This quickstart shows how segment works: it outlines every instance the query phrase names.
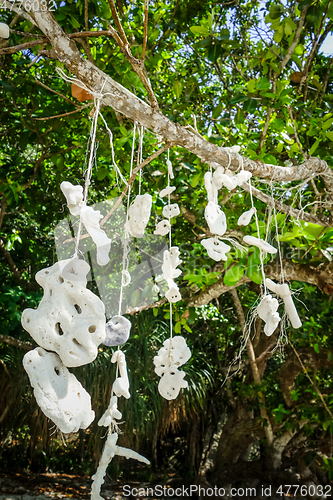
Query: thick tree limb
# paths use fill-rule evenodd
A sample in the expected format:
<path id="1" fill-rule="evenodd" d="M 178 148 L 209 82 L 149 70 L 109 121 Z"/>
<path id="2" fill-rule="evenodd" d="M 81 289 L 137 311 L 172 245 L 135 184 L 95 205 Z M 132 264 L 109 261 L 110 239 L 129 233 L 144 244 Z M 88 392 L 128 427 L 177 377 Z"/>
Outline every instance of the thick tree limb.
<path id="1" fill-rule="evenodd" d="M 51 41 L 53 48 L 49 55 L 60 61 L 84 83 L 95 91 L 100 91 L 103 85 L 105 96 L 102 103 L 111 107 L 116 111 L 160 135 L 167 141 L 184 148 L 196 155 L 206 162 L 214 162 L 235 171 L 243 163 L 239 154 L 229 152 L 197 136 L 192 132 L 171 121 L 160 112 L 154 109 L 109 77 L 99 69 L 84 59 L 73 42 L 66 35 L 53 17 L 50 12 L 35 12 L 35 18 L 38 26 Z M 282 167 L 251 160 L 243 157 L 244 168 L 250 171 L 254 176 L 286 182 L 300 180 L 313 176 L 323 174 L 331 179 L 331 186 L 333 189 L 333 176 L 326 162 L 316 158 L 311 158 L 297 167 Z"/>
<path id="2" fill-rule="evenodd" d="M 333 263 L 329 263 L 328 265 L 315 268 L 306 264 L 296 264 L 289 261 L 284 261 L 283 266 L 284 276 L 287 281 L 301 281 L 315 285 L 321 290 L 328 294 L 333 293 L 333 269 Z M 197 294 L 190 298 L 188 302 L 188 307 L 198 307 L 207 304 L 214 299 L 218 298 L 220 295 L 251 281 L 248 277 L 243 276 L 240 281 L 231 287 L 225 284 L 222 278 L 212 285 L 208 286 Z M 265 266 L 265 272 L 266 276 L 272 279 L 280 280 L 281 271 L 279 263 L 275 260 L 273 263 Z"/>

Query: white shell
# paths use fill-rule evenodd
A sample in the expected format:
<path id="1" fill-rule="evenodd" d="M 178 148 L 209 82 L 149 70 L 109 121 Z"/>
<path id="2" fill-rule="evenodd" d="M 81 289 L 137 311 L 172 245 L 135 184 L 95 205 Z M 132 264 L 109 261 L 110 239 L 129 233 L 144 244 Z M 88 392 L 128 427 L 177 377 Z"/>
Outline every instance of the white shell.
<path id="1" fill-rule="evenodd" d="M 165 189 L 161 190 L 159 194 L 161 198 L 162 198 L 169 195 L 170 194 L 175 191 L 176 187 L 174 186 L 167 186 Z"/>
<path id="2" fill-rule="evenodd" d="M 243 241 L 247 244 L 251 246 L 253 246 L 252 245 L 257 247 L 261 250 L 267 253 L 274 254 L 278 253 L 276 248 L 275 248 L 264 240 L 252 236 L 246 235 L 248 236 L 244 236 Z"/>
<path id="3" fill-rule="evenodd" d="M 275 293 L 283 299 L 285 306 L 285 310 L 291 322 L 292 326 L 296 329 L 301 327 L 302 323 L 300 319 L 292 298 L 290 289 L 287 283 L 282 284 L 278 284 L 267 278 L 265 281 L 266 286 L 273 292 Z"/>
<path id="4" fill-rule="evenodd" d="M 215 184 L 212 180 L 212 175 L 210 171 L 207 171 L 204 176 L 204 180 L 205 186 L 207 193 L 207 198 L 209 202 L 213 202 L 215 203 L 217 202 L 218 192 L 217 188 Z"/>
<path id="5" fill-rule="evenodd" d="M 167 218 L 169 219 L 170 218 L 178 216 L 180 214 L 180 210 L 178 204 L 176 203 L 174 204 L 167 205 L 163 207 L 162 215 Z"/>
<path id="6" fill-rule="evenodd" d="M 176 267 L 183 262 L 179 258 L 180 253 L 178 246 L 173 246 L 169 250 L 165 250 L 163 256 L 163 261 L 162 268 L 163 278 L 166 280 L 172 280 L 180 275 L 182 271 Z"/>
<path id="7" fill-rule="evenodd" d="M 191 356 L 191 350 L 187 347 L 185 339 L 181 336 L 175 336 L 174 338 L 168 339 L 164 342 L 163 347 L 159 350 L 158 355 L 154 357 L 155 373 L 161 377 L 158 387 L 159 392 L 165 399 L 170 400 L 175 399 L 178 395 L 181 388 L 186 388 L 188 385 L 184 379 L 185 373 L 182 371 L 178 371 L 178 368 L 187 362 Z"/>
<path id="8" fill-rule="evenodd" d="M 96 357 L 98 352 L 97 347 L 105 338 L 105 325 L 104 304 L 95 294 L 86 288 L 86 279 L 84 273 L 84 266 L 78 263 L 76 258 L 57 262 L 51 267 L 40 270 L 36 275 L 36 281 L 43 287 L 44 295 L 37 309 L 24 309 L 21 320 L 23 328 L 28 331 L 36 342 L 45 349 L 57 352 L 64 365 L 68 367 L 80 366 L 92 362 Z M 89 267 L 86 263 L 85 272 L 89 271 Z M 79 269 L 80 274 L 74 274 Z"/>
<path id="9" fill-rule="evenodd" d="M 9 38 L 10 34 L 10 30 L 8 25 L 4 23 L 0 23 L 0 38 L 4 38 L 5 39 Z"/>
<path id="10" fill-rule="evenodd" d="M 72 215 L 79 216 L 87 231 L 95 243 L 97 250 L 97 263 L 102 266 L 106 265 L 109 261 L 109 254 L 111 246 L 111 241 L 100 227 L 99 222 L 102 217 L 100 211 L 96 211 L 91 207 L 86 206 L 83 201 L 83 187 L 78 185 L 74 186 L 69 182 L 65 181 L 61 183 L 60 187 L 66 198 L 68 207 Z"/>
<path id="11" fill-rule="evenodd" d="M 223 242 L 217 239 L 212 237 L 213 238 L 204 239 L 200 242 L 205 248 L 210 258 L 214 259 L 216 261 L 225 260 L 223 261 L 227 260 L 226 252 L 230 252 L 229 251 L 231 247 Z"/>
<path id="12" fill-rule="evenodd" d="M 64 433 L 77 432 L 80 428 L 86 429 L 94 419 L 95 415 L 91 408 L 91 400 L 90 396 L 81 385 L 74 375 L 69 372 L 67 368 L 63 365 L 58 355 L 51 352 L 47 352 L 39 346 L 37 348 L 25 354 L 23 361 L 23 365 L 29 377 L 31 384 L 34 389 L 34 394 L 37 402 L 44 414 L 53 421 L 56 426 Z"/>
<path id="13" fill-rule="evenodd" d="M 125 228 L 133 237 L 142 238 L 150 217 L 152 203 L 152 199 L 151 195 L 147 194 L 137 196 L 130 206 L 128 212 L 128 220 L 125 225 Z"/>
<path id="14" fill-rule="evenodd" d="M 114 382 L 112 388 L 113 392 L 115 393 L 117 397 L 123 396 L 127 399 L 130 398 L 129 387 L 129 382 L 127 372 L 127 367 L 124 353 L 120 350 L 116 350 L 113 355 L 111 359 L 112 364 L 117 362 L 119 368 L 120 376 Z"/>
<path id="15" fill-rule="evenodd" d="M 238 221 L 238 225 L 241 226 L 247 226 L 250 222 L 252 217 L 255 212 L 255 208 L 251 208 L 251 209 L 245 212 L 239 217 Z"/>
<path id="16" fill-rule="evenodd" d="M 131 326 L 131 322 L 126 318 L 120 315 L 116 315 L 111 318 L 106 324 L 106 336 L 103 342 L 104 345 L 113 347 L 123 345 L 128 339 L 130 334 Z"/>
<path id="17" fill-rule="evenodd" d="M 208 225 L 211 233 L 221 236 L 225 233 L 227 228 L 226 217 L 224 213 L 217 204 L 213 203 L 214 202 L 209 202 L 205 209 L 205 218 Z"/>
<path id="18" fill-rule="evenodd" d="M 169 221 L 164 219 L 165 220 L 160 221 L 156 226 L 156 228 L 154 232 L 155 235 L 159 235 L 164 236 L 169 233 L 171 226 L 170 222 Z"/>

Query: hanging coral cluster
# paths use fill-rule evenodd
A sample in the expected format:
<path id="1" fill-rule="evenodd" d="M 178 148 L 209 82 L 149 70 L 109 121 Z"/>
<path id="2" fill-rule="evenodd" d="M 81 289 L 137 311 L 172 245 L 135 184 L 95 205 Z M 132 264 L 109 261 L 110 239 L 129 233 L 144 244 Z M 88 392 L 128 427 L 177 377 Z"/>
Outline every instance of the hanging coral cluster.
<path id="1" fill-rule="evenodd" d="M 228 258 L 226 254 L 230 251 L 231 247 L 222 241 L 227 229 L 227 223 L 225 214 L 218 205 L 218 192 L 224 185 L 229 191 L 248 182 L 252 205 L 251 209 L 245 212 L 238 218 L 238 226 L 248 226 L 254 214 L 256 222 L 257 237 L 250 235 L 245 235 L 243 238 L 244 243 L 255 246 L 260 250 L 261 270 L 265 291 L 256 310 L 257 315 L 265 322 L 264 333 L 269 336 L 273 334 L 277 327 L 281 319 L 278 312 L 279 303 L 277 299 L 266 293 L 266 288 L 268 288 L 279 297 L 283 299 L 285 306 L 285 310 L 294 328 L 299 328 L 301 323 L 291 296 L 291 292 L 287 284 L 277 284 L 265 277 L 263 262 L 263 253 L 277 254 L 278 250 L 269 243 L 260 237 L 257 213 L 253 203 L 251 183 L 251 173 L 242 169 L 237 175 L 229 170 L 219 166 L 212 164 L 216 169 L 213 174 L 211 170 L 205 173 L 204 179 L 208 202 L 204 215 L 210 231 L 214 236 L 210 238 L 203 239 L 201 243 L 207 251 L 208 255 L 216 261 L 225 260 Z M 237 146 L 229 149 L 238 154 L 239 149 Z M 231 241 L 228 237 L 224 239 Z"/>

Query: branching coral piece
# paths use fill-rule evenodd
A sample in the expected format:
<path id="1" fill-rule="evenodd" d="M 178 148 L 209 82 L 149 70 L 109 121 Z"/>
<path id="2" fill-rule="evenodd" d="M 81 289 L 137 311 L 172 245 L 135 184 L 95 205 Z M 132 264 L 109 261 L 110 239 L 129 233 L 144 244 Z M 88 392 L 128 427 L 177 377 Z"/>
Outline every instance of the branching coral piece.
<path id="1" fill-rule="evenodd" d="M 111 318 L 106 324 L 106 336 L 103 344 L 107 346 L 119 346 L 125 343 L 128 339 L 130 334 L 131 327 L 131 323 L 127 318 L 118 315 Z"/>
<path id="2" fill-rule="evenodd" d="M 182 371 L 178 371 L 178 367 L 186 363 L 191 358 L 191 350 L 187 347 L 185 339 L 181 336 L 176 336 L 165 341 L 162 348 L 159 350 L 158 355 L 154 357 L 155 373 L 161 377 L 158 387 L 159 392 L 165 399 L 170 400 L 175 399 L 178 395 L 181 388 L 186 388 L 188 385 L 184 378 L 186 373 Z"/>
<path id="3" fill-rule="evenodd" d="M 104 482 L 104 478 L 106 473 L 107 468 L 112 459 L 115 455 L 122 456 L 128 459 L 129 458 L 135 459 L 148 465 L 150 464 L 149 460 L 137 453 L 130 449 L 117 446 L 118 433 L 113 433 L 108 436 L 106 441 L 98 467 L 96 473 L 92 477 L 93 480 L 91 492 L 91 500 L 103 500 L 103 497 L 100 496 L 101 487 Z"/>
<path id="4" fill-rule="evenodd" d="M 129 388 L 129 384 L 125 354 L 120 350 L 116 350 L 111 359 L 111 363 L 118 363 L 120 373 L 120 377 L 115 380 L 112 387 L 113 392 L 115 393 L 117 397 L 123 396 L 127 399 L 131 398 L 130 397 Z"/>
<path id="5" fill-rule="evenodd" d="M 80 428 L 86 429 L 93 420 L 95 415 L 91 408 L 91 400 L 90 396 L 81 385 L 74 375 L 68 371 L 57 354 L 46 351 L 40 347 L 37 348 L 25 354 L 23 361 L 23 365 L 29 377 L 31 384 L 34 389 L 34 394 L 37 402 L 44 414 L 53 421 L 56 426 L 64 433 L 77 432 Z"/>
<path id="6" fill-rule="evenodd" d="M 180 253 L 178 246 L 173 246 L 169 250 L 165 250 L 163 256 L 163 263 L 162 267 L 163 277 L 166 280 L 172 280 L 177 277 L 181 274 L 181 270 L 176 267 L 183 262 L 179 258 Z"/>
<path id="7" fill-rule="evenodd" d="M 61 260 L 49 268 L 40 270 L 36 275 L 36 281 L 43 287 L 44 295 L 37 309 L 24 309 L 21 320 L 23 328 L 28 331 L 36 342 L 45 349 L 57 352 L 64 365 L 68 367 L 80 366 L 91 362 L 97 357 L 97 347 L 105 338 L 105 325 L 104 304 L 95 294 L 86 288 L 86 279 L 85 275 L 89 269 L 89 265 L 79 263 L 78 259 Z"/>
<path id="8" fill-rule="evenodd" d="M 278 284 L 269 279 L 268 277 L 265 281 L 266 286 L 273 292 L 278 296 L 282 298 L 284 302 L 285 306 L 286 313 L 287 313 L 292 325 L 294 329 L 301 328 L 302 324 L 293 301 L 289 287 L 287 283 L 282 284 Z"/>
<path id="9" fill-rule="evenodd" d="M 253 246 L 252 245 L 257 247 L 261 250 L 267 253 L 274 254 L 278 253 L 276 248 L 275 248 L 264 240 L 263 239 L 255 238 L 257 237 L 246 235 L 248 236 L 244 236 L 243 241 L 247 244 L 251 246 Z"/>
<path id="10" fill-rule="evenodd" d="M 278 325 L 280 321 L 280 317 L 277 311 L 279 304 L 277 299 L 273 299 L 271 295 L 267 295 L 262 298 L 260 303 L 257 308 L 257 312 L 259 316 L 265 323 L 264 331 L 267 336 L 271 336 L 274 332 Z"/>
<path id="11" fill-rule="evenodd" d="M 67 205 L 72 215 L 79 216 L 87 231 L 96 245 L 97 251 L 97 263 L 102 266 L 106 265 L 109 261 L 109 253 L 111 246 L 111 241 L 100 227 L 99 222 L 102 217 L 100 211 L 96 211 L 91 207 L 87 207 L 83 199 L 83 188 L 78 185 L 74 186 L 69 182 L 65 181 L 61 183 L 60 187 L 67 200 Z"/>
<path id="12" fill-rule="evenodd" d="M 249 180 L 253 176 L 250 172 L 243 170 L 235 175 L 230 175 L 226 172 L 223 171 L 223 168 L 218 167 L 213 175 L 213 181 L 217 189 L 221 189 L 222 186 L 225 186 L 230 191 L 234 189 L 238 186 L 240 186 Z"/>
<path id="13" fill-rule="evenodd" d="M 125 225 L 125 228 L 131 236 L 141 238 L 144 236 L 144 232 L 149 220 L 150 216 L 152 203 L 152 199 L 151 195 L 147 194 L 142 195 L 138 195 L 130 206 L 128 212 L 128 220 Z"/>
<path id="14" fill-rule="evenodd" d="M 227 227 L 226 217 L 224 212 L 220 208 L 217 204 L 213 202 L 209 202 L 205 209 L 205 218 L 210 230 L 211 234 L 216 234 L 222 237 L 226 231 Z"/>
<path id="15" fill-rule="evenodd" d="M 171 280 L 167 280 L 168 286 L 168 290 L 165 294 L 165 296 L 169 302 L 174 303 L 175 303 L 181 300 L 182 298 L 181 294 L 180 293 L 178 285 L 172 280 L 170 279 Z"/>
<path id="16" fill-rule="evenodd" d="M 216 261 L 227 260 L 226 252 L 230 252 L 229 251 L 231 247 L 218 239 L 219 238 L 215 238 L 211 237 L 213 238 L 202 239 L 201 243 L 205 248 L 207 250 L 208 256 Z"/>
<path id="17" fill-rule="evenodd" d="M 118 410 L 117 405 L 117 400 L 118 400 L 117 396 L 113 396 L 110 398 L 110 402 L 108 407 L 98 422 L 99 427 L 100 426 L 109 427 L 113 422 L 116 426 L 117 424 L 116 420 L 121 420 L 122 416 L 121 412 Z"/>

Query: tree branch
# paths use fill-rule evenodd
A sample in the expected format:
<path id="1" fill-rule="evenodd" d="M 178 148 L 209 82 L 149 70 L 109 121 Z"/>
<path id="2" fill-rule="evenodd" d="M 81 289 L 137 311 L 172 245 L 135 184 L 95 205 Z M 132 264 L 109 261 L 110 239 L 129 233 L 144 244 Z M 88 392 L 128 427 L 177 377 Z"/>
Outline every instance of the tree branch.
<path id="1" fill-rule="evenodd" d="M 270 196 L 266 194 L 252 186 L 251 185 L 251 189 L 253 196 L 262 201 L 269 206 L 275 206 L 276 210 L 277 210 L 297 219 L 298 220 L 300 219 L 304 221 L 323 226 L 332 227 L 332 221 L 331 217 L 320 217 L 320 218 L 308 213 L 306 213 L 302 210 L 296 209 L 289 205 L 284 204 L 274 199 Z M 246 182 L 241 186 L 245 191 L 250 192 L 250 187 Z"/>
<path id="2" fill-rule="evenodd" d="M 28 342 L 25 342 L 10 336 L 0 334 L 0 343 L 6 343 L 23 349 L 27 351 L 29 351 L 35 348 L 35 346 Z"/>
<path id="3" fill-rule="evenodd" d="M 103 87 L 104 96 L 103 104 L 111 107 L 119 113 L 160 135 L 168 142 L 174 145 L 183 147 L 197 156 L 202 160 L 208 163 L 212 162 L 235 171 L 242 165 L 255 176 L 273 180 L 277 182 L 286 182 L 300 180 L 319 175 L 330 180 L 333 189 L 333 177 L 327 163 L 318 158 L 311 158 L 297 167 L 285 167 L 267 164 L 247 158 L 242 158 L 236 153 L 230 152 L 197 136 L 180 125 L 171 121 L 158 110 L 152 108 L 117 82 L 113 80 L 90 62 L 83 59 L 75 44 L 66 35 L 51 14 L 47 12 L 35 12 L 36 22 L 42 31 L 50 38 L 53 48 L 49 55 L 61 62 L 92 90 L 99 91 Z"/>
<path id="4" fill-rule="evenodd" d="M 301 14 L 295 34 L 292 42 L 289 48 L 288 49 L 286 54 L 280 65 L 279 69 L 280 73 L 281 73 L 289 61 L 299 40 L 302 29 L 305 21 L 306 15 L 308 8 L 308 6 L 302 10 Z"/>
<path id="5" fill-rule="evenodd" d="M 141 57 L 142 64 L 144 64 L 146 51 L 147 41 L 148 20 L 148 16 L 149 0 L 145 0 L 145 10 L 144 27 L 143 46 L 142 55 L 142 59 Z"/>

